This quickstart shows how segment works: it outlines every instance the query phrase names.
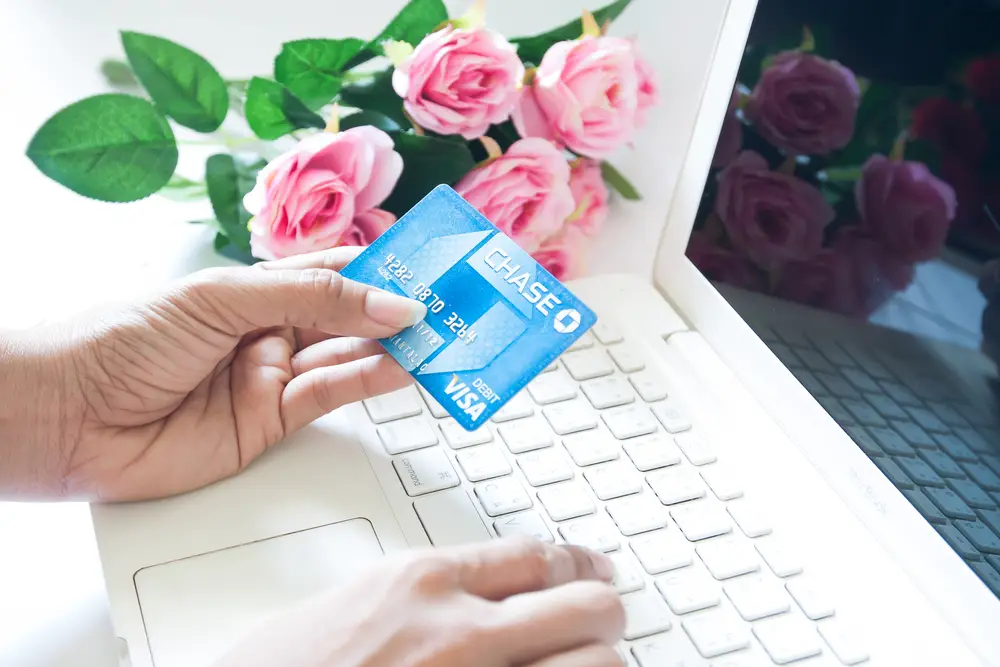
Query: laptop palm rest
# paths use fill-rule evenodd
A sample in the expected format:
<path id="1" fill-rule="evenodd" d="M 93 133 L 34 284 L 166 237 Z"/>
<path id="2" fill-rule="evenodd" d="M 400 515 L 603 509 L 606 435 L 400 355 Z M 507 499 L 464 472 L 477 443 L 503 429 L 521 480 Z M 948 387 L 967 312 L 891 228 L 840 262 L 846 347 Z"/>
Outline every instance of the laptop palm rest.
<path id="1" fill-rule="evenodd" d="M 348 582 L 384 555 L 371 523 L 364 519 L 352 519 L 141 569 L 135 575 L 134 579 L 150 649 L 156 667 L 207 667 L 217 661 L 233 642 L 244 635 L 269 614 L 329 587 Z"/>

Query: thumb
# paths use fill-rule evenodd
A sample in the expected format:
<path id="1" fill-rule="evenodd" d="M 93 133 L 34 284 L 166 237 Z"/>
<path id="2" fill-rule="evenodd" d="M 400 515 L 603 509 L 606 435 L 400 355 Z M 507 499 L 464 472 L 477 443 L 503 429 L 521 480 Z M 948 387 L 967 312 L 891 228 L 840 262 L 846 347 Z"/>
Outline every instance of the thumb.
<path id="1" fill-rule="evenodd" d="M 209 269 L 195 274 L 170 297 L 181 311 L 201 324 L 228 335 L 241 336 L 258 329 L 288 326 L 315 329 L 334 335 L 346 335 L 367 338 L 383 338 L 420 321 L 426 314 L 426 307 L 420 302 L 344 278 L 338 272 L 324 268 L 304 268 L 262 269 L 254 267 Z"/>

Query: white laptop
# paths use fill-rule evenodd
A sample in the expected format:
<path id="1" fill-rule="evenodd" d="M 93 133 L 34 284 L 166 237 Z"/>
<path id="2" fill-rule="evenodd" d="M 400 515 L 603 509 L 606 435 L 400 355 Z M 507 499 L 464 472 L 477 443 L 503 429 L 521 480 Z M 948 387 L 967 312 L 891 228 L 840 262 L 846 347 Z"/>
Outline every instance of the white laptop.
<path id="1" fill-rule="evenodd" d="M 208 667 L 258 619 L 317 591 L 347 580 L 386 554 L 417 546 L 456 544 L 521 533 L 591 546 L 611 553 L 629 620 L 621 655 L 637 667 L 900 665 L 1000 665 L 1000 601 L 954 549 L 785 366 L 767 344 L 794 348 L 815 317 L 743 294 L 730 297 L 747 313 L 744 319 L 683 255 L 755 9 L 754 0 L 635 1 L 614 30 L 636 35 L 665 84 L 662 105 L 653 123 L 618 163 L 646 196 L 641 203 L 619 207 L 610 234 L 646 225 L 659 233 L 654 276 L 603 275 L 579 281 L 572 287 L 600 316 L 599 324 L 480 431 L 470 434 L 454 427 L 440 407 L 413 388 L 336 411 L 276 448 L 238 477 L 180 497 L 138 504 L 93 507 L 93 517 L 123 663 L 139 667 Z M 580 421 L 580 433 L 561 438 L 549 428 L 546 416 L 552 406 Z M 409 419 L 431 425 L 437 442 L 407 440 Z M 546 18 L 576 12 L 581 3 L 563 2 L 544 7 Z M 743 320 L 758 324 L 759 336 Z"/>

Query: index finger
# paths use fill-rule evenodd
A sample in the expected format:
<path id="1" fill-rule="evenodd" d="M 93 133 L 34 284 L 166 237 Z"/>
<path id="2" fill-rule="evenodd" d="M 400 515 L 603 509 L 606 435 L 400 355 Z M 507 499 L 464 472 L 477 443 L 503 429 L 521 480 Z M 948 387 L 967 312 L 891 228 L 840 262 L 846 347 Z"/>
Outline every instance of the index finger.
<path id="1" fill-rule="evenodd" d="M 293 256 L 286 258 L 258 263 L 257 267 L 267 270 L 306 269 L 325 269 L 335 271 L 340 271 L 351 261 L 357 257 L 366 248 L 359 246 L 344 246 L 325 250 Z"/>
<path id="2" fill-rule="evenodd" d="M 553 545 L 539 540 L 515 538 L 462 547 L 451 552 L 459 584 L 466 592 L 490 600 L 502 600 L 515 595 L 543 590 L 575 581 L 588 580 L 610 581 L 614 571 L 611 561 L 604 555 L 571 545 Z"/>

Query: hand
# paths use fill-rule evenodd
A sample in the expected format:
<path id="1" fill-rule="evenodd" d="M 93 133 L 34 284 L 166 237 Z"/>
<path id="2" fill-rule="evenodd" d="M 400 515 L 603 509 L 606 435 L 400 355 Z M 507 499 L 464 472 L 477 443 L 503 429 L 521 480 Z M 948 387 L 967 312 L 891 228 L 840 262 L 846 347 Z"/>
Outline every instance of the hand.
<path id="1" fill-rule="evenodd" d="M 72 335 L 52 335 L 42 349 L 38 366 L 49 371 L 22 373 L 26 388 L 7 385 L 6 393 L 31 396 L 27 409 L 45 413 L 20 422 L 40 425 L 30 435 L 46 442 L 22 444 L 20 480 L 42 478 L 31 490 L 48 485 L 59 495 L 118 501 L 166 496 L 198 488 L 238 472 L 279 440 L 341 405 L 404 387 L 413 380 L 372 338 L 386 337 L 422 319 L 427 309 L 420 303 L 341 278 L 337 272 L 359 253 L 359 248 L 343 248 L 249 267 L 207 270 L 193 275 L 149 300 L 77 325 Z M 16 464 L 0 474 L 0 484 L 19 488 Z M 3 432 L 4 418 L 0 407 L 0 440 L 16 441 Z"/>
<path id="2" fill-rule="evenodd" d="M 389 561 L 341 590 L 332 591 L 265 622 L 220 662 L 219 667 L 495 667 L 622 667 L 622 661 L 612 647 L 622 636 L 625 620 L 620 598 L 608 584 L 613 569 L 608 558 L 569 546 L 554 547 L 538 541 L 504 540 L 456 549 L 416 552 Z"/>

